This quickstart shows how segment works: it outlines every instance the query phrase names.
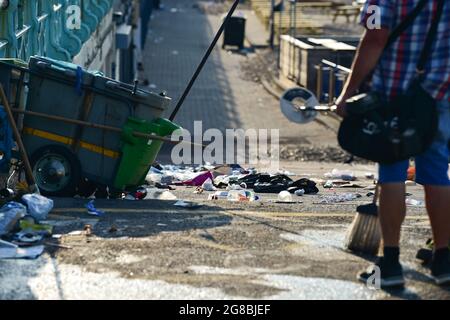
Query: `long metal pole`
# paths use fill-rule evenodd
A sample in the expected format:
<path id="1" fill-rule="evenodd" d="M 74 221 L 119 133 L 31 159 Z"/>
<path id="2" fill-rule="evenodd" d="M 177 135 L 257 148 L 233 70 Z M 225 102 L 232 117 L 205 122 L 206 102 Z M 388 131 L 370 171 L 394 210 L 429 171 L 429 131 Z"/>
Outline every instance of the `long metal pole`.
<path id="1" fill-rule="evenodd" d="M 175 117 L 189 93 L 208 59 L 219 39 L 230 19 L 239 3 L 239 0 L 235 0 L 235 1 L 229 11 L 213 40 L 205 54 L 188 84 L 186 88 L 169 118 L 169 120 L 174 120 Z"/>
<path id="2" fill-rule="evenodd" d="M 270 34 L 269 43 L 272 50 L 274 47 L 274 42 L 275 24 L 275 20 L 274 22 L 275 16 L 275 0 L 271 0 L 271 5 L 270 24 Z"/>
<path id="3" fill-rule="evenodd" d="M 279 19 L 278 38 L 278 43 L 277 62 L 277 68 L 280 69 L 281 49 L 281 38 L 283 29 L 282 28 L 283 17 L 284 7 L 284 0 L 281 0 L 280 6 L 281 5 L 279 13 Z"/>
<path id="4" fill-rule="evenodd" d="M 29 159 L 22 140 L 14 118 L 8 101 L 2 85 L 0 83 L 0 98 L 8 117 L 8 119 L 13 131 L 14 137 L 19 148 L 22 160 L 25 166 L 25 170 L 27 178 L 27 181 L 31 188 L 35 190 L 32 191 L 39 193 L 39 190 L 36 184 L 33 174 Z"/>
<path id="5" fill-rule="evenodd" d="M 84 126 L 94 128 L 115 132 L 120 133 L 124 132 L 122 129 L 115 127 L 93 123 L 74 119 L 71 119 L 59 116 L 51 115 L 46 114 L 32 111 L 27 111 L 19 109 L 13 108 L 10 110 L 15 113 L 24 114 L 26 115 L 39 117 L 51 120 L 59 121 L 71 124 Z M 204 147 L 206 146 L 186 141 L 174 141 L 169 138 L 150 134 L 139 132 L 135 132 L 130 133 L 134 136 L 139 137 L 146 138 L 150 140 L 155 140 L 162 141 L 174 144 L 183 143 L 187 143 Z"/>

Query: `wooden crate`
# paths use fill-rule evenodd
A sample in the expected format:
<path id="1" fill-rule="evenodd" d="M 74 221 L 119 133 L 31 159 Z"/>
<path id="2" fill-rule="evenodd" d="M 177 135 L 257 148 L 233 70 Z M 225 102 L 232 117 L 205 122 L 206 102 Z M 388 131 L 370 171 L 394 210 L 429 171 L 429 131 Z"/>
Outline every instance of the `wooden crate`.
<path id="1" fill-rule="evenodd" d="M 346 67 L 350 67 L 352 61 L 356 50 L 355 44 L 359 41 L 357 38 L 341 37 L 332 39 L 323 37 L 299 37 L 295 39 L 287 35 L 281 36 L 280 51 L 280 75 L 291 80 L 304 87 L 314 91 L 316 90 L 317 78 L 317 73 L 315 67 L 324 59 L 337 63 Z M 350 41 L 352 45 L 345 43 Z"/>

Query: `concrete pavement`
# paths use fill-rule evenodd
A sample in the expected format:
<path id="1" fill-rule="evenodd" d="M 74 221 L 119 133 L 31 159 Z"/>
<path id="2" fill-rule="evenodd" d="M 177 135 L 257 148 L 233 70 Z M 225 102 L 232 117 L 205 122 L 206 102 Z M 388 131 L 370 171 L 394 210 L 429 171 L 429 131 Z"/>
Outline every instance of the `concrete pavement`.
<path id="1" fill-rule="evenodd" d="M 194 195 L 193 188 L 178 187 L 173 193 L 180 199 L 195 201 L 203 206 L 193 210 L 176 208 L 173 201 L 146 200 L 142 201 L 110 200 L 96 200 L 96 206 L 107 213 L 101 218 L 89 216 L 84 206 L 88 199 L 56 199 L 56 205 L 47 222 L 55 226 L 54 233 L 63 235 L 55 242 L 66 248 L 47 246 L 46 253 L 36 260 L 0 260 L 0 299 L 256 299 L 450 299 L 450 291 L 434 286 L 427 270 L 414 259 L 416 250 L 423 245 L 430 233 L 429 223 L 422 207 L 410 206 L 403 230 L 401 260 L 405 268 L 407 286 L 405 290 L 390 291 L 372 290 L 356 281 L 355 274 L 369 264 L 372 258 L 353 254 L 344 250 L 343 241 L 357 205 L 371 201 L 364 189 L 320 189 L 319 194 L 294 198 L 303 203 L 285 204 L 276 203 L 276 194 L 260 194 L 261 201 L 249 203 L 233 203 L 225 201 L 208 201 L 208 192 Z M 291 163 L 282 166 L 299 175 L 312 178 L 323 178 L 323 173 L 332 169 L 336 164 L 305 163 L 295 166 Z M 355 200 L 337 204 L 321 204 L 319 200 L 334 193 L 357 192 L 363 196 Z M 351 167 L 337 166 L 341 169 L 353 169 L 359 176 L 374 167 L 360 165 Z M 424 199 L 418 186 L 407 188 L 414 199 Z M 72 232 L 82 230 L 86 224 L 92 225 L 92 236 Z M 371 186 L 371 180 L 360 178 L 358 183 L 364 186 Z"/>
<path id="2" fill-rule="evenodd" d="M 410 206 L 403 230 L 401 259 L 406 271 L 407 285 L 405 290 L 388 291 L 371 290 L 356 281 L 356 273 L 367 266 L 373 257 L 355 255 L 343 250 L 343 240 L 357 205 L 371 201 L 365 188 L 357 188 L 329 190 L 321 187 L 318 195 L 294 198 L 299 203 L 289 204 L 275 203 L 277 194 L 262 194 L 260 201 L 249 203 L 213 202 L 207 200 L 209 193 L 193 194 L 194 189 L 182 187 L 172 192 L 180 199 L 196 201 L 204 206 L 192 210 L 176 208 L 173 201 L 148 200 L 144 201 L 96 200 L 96 206 L 107 213 L 101 218 L 88 215 L 85 208 L 86 199 L 55 199 L 55 208 L 46 222 L 55 226 L 54 233 L 62 235 L 51 241 L 43 255 L 35 260 L 0 260 L 0 299 L 280 299 L 450 299 L 450 291 L 435 286 L 429 276 L 429 271 L 418 263 L 414 257 L 417 249 L 422 246 L 430 235 L 430 228 L 423 206 Z M 300 126 L 289 123 L 279 111 L 278 101 L 266 92 L 259 83 L 245 79 L 240 66 L 257 58 L 251 54 L 243 55 L 217 48 L 176 120 L 189 130 L 194 120 L 202 120 L 205 128 L 280 128 L 281 137 L 294 143 L 335 145 L 335 134 L 315 123 Z M 193 7 L 190 0 L 165 0 L 165 10 L 155 13 L 144 58 L 145 72 L 154 91 L 165 90 L 176 102 L 221 21 L 219 15 L 204 15 Z M 365 172 L 377 172 L 373 165 L 348 166 L 334 163 L 281 162 L 281 168 L 293 172 L 299 177 L 324 179 L 324 173 L 334 168 L 349 169 L 361 175 L 358 183 L 364 187 L 372 185 L 372 180 L 363 178 Z M 362 198 L 338 204 L 321 204 L 320 200 L 335 193 L 358 192 Z M 407 188 L 413 199 L 423 200 L 423 194 L 418 186 Z M 92 225 L 92 235 L 80 234 L 86 224 Z"/>

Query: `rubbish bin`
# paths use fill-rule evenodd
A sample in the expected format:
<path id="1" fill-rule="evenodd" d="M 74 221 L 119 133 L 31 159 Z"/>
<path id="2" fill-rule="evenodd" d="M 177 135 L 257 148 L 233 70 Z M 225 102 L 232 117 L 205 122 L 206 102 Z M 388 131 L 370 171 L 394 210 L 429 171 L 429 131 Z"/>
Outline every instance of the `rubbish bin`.
<path id="1" fill-rule="evenodd" d="M 227 46 L 237 46 L 240 50 L 244 48 L 245 30 L 246 22 L 246 18 L 241 15 L 237 15 L 231 17 L 226 26 L 224 32 L 223 43 L 222 47 L 223 49 Z"/>
<path id="2" fill-rule="evenodd" d="M 123 128 L 130 123 L 129 116 L 150 122 L 158 121 L 171 99 L 166 96 L 138 89 L 133 86 L 104 77 L 98 73 L 85 71 L 73 64 L 56 61 L 40 57 L 30 58 L 30 77 L 27 110 L 113 127 Z M 38 171 L 42 185 L 38 184 L 43 191 L 50 195 L 70 195 L 80 176 L 101 184 L 113 186 L 122 160 L 124 141 L 121 133 L 31 116 L 26 115 L 24 119 L 23 140 L 34 169 Z M 154 148 L 155 157 L 160 148 Z M 157 128 L 149 132 L 159 132 Z M 122 186 L 131 183 L 127 180 Z"/>
<path id="3" fill-rule="evenodd" d="M 149 140 L 145 138 L 133 136 L 131 133 L 134 131 L 150 134 L 155 134 L 161 136 L 168 136 L 181 127 L 164 118 L 159 118 L 151 122 L 141 119 L 129 117 L 124 129 L 125 133 L 121 136 L 124 143 L 120 165 L 114 183 L 114 187 L 120 190 L 125 189 L 130 186 L 137 186 L 143 184 L 150 167 L 155 160 L 163 142 L 155 140 Z"/>

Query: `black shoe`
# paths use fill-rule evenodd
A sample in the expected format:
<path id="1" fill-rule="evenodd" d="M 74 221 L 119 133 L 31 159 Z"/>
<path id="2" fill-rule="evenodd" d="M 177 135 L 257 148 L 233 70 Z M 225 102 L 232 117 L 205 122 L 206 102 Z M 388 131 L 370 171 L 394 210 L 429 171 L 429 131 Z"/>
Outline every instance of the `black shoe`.
<path id="1" fill-rule="evenodd" d="M 447 254 L 447 257 L 442 259 L 436 259 L 436 257 L 434 257 L 431 267 L 431 273 L 437 285 L 450 285 L 450 260 Z"/>
<path id="2" fill-rule="evenodd" d="M 420 248 L 416 254 L 416 259 L 421 260 L 423 265 L 429 265 L 429 264 L 432 260 L 433 255 L 433 251 L 431 249 L 425 248 Z"/>
<path id="3" fill-rule="evenodd" d="M 380 285 L 382 288 L 393 287 L 400 287 L 404 286 L 405 281 L 404 280 L 402 267 L 399 262 L 391 262 L 386 260 L 381 256 L 374 265 L 380 268 L 381 277 L 380 278 Z M 370 266 L 367 270 L 363 272 L 358 275 L 358 280 L 362 282 L 367 283 L 368 279 L 375 273 L 373 266 Z"/>

